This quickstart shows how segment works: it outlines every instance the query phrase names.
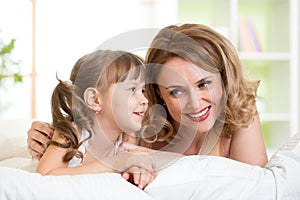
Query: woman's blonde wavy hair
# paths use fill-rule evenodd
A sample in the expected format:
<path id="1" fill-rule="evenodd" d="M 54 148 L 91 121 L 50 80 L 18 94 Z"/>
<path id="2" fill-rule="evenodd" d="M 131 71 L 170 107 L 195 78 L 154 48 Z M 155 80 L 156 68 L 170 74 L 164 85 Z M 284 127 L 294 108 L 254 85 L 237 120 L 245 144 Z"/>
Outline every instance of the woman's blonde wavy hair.
<path id="1" fill-rule="evenodd" d="M 145 58 L 146 68 L 146 96 L 149 100 L 149 107 L 156 104 L 163 104 L 163 100 L 159 96 L 156 81 L 161 69 L 158 65 L 162 65 L 174 57 L 179 57 L 187 61 L 191 62 L 197 66 L 214 73 L 220 73 L 223 82 L 224 98 L 226 102 L 222 120 L 224 124 L 221 135 L 227 137 L 231 137 L 234 132 L 237 128 L 248 126 L 253 120 L 256 113 L 255 100 L 257 93 L 257 89 L 259 85 L 259 81 L 249 81 L 243 73 L 240 61 L 237 53 L 234 47 L 229 40 L 217 32 L 204 25 L 196 24 L 184 24 L 182 25 L 173 25 L 163 28 L 157 35 L 152 42 Z M 168 142 L 176 134 L 172 122 L 172 118 L 166 108 L 167 114 L 167 120 L 162 130 L 159 134 L 159 138 Z M 146 139 L 144 143 L 150 143 Z M 158 119 L 159 115 L 154 118 Z"/>

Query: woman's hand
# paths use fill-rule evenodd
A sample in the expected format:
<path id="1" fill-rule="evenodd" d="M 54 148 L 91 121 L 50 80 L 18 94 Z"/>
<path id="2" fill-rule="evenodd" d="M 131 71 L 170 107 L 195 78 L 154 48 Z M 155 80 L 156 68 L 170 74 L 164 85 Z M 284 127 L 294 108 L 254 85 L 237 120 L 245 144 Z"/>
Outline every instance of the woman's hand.
<path id="1" fill-rule="evenodd" d="M 35 158 L 40 159 L 43 155 L 47 146 L 47 144 L 52 138 L 54 133 L 49 123 L 37 121 L 34 121 L 31 126 L 31 127 L 27 132 L 28 137 L 27 140 L 28 150 L 32 157 Z"/>

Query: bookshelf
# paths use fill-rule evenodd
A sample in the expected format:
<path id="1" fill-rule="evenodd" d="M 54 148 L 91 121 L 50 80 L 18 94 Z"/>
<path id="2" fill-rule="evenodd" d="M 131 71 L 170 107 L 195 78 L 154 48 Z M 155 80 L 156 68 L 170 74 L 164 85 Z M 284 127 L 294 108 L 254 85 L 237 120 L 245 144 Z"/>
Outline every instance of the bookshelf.
<path id="1" fill-rule="evenodd" d="M 287 141 L 294 134 L 300 130 L 300 102 L 299 91 L 300 93 L 299 48 L 300 44 L 299 37 L 299 0 L 178 0 L 178 23 L 202 23 L 214 28 L 230 39 L 237 49 L 245 71 L 249 78 L 255 80 L 261 80 L 261 85 L 258 92 L 260 107 L 260 115 L 264 137 L 268 148 L 277 148 Z"/>

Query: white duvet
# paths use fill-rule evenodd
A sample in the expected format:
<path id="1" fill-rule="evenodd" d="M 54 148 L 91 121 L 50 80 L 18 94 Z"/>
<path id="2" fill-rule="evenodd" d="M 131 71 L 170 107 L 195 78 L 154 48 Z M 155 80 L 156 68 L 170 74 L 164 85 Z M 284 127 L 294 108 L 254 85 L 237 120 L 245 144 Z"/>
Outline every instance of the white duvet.
<path id="1" fill-rule="evenodd" d="M 93 174 L 70 176 L 42 176 L 34 172 L 36 165 L 36 161 L 32 161 L 27 152 L 26 145 L 26 135 L 23 131 L 22 137 L 12 134 L 6 134 L 8 129 L 3 129 L 0 123 L 0 200 L 11 199 L 40 199 L 107 199 L 188 199 L 223 199 L 221 200 L 230 199 L 267 199 L 300 200 L 300 133 L 296 134 L 293 138 L 272 157 L 266 167 L 262 168 L 245 164 L 221 157 L 207 156 L 189 156 L 181 158 L 167 168 L 161 171 L 153 182 L 147 186 L 145 190 L 141 190 L 121 178 L 119 174 L 110 173 L 100 174 Z"/>

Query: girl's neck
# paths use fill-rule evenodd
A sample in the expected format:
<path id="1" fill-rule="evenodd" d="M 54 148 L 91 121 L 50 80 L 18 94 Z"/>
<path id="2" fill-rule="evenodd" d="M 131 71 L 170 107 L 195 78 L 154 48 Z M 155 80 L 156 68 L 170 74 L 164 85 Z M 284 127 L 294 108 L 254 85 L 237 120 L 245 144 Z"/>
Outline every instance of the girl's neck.
<path id="1" fill-rule="evenodd" d="M 115 143 L 123 132 L 118 128 L 120 127 L 112 126 L 112 125 L 108 120 L 102 119 L 101 120 L 97 120 L 98 123 L 95 123 L 93 128 L 96 133 L 102 132 L 112 143 L 112 144 L 116 144 Z"/>

